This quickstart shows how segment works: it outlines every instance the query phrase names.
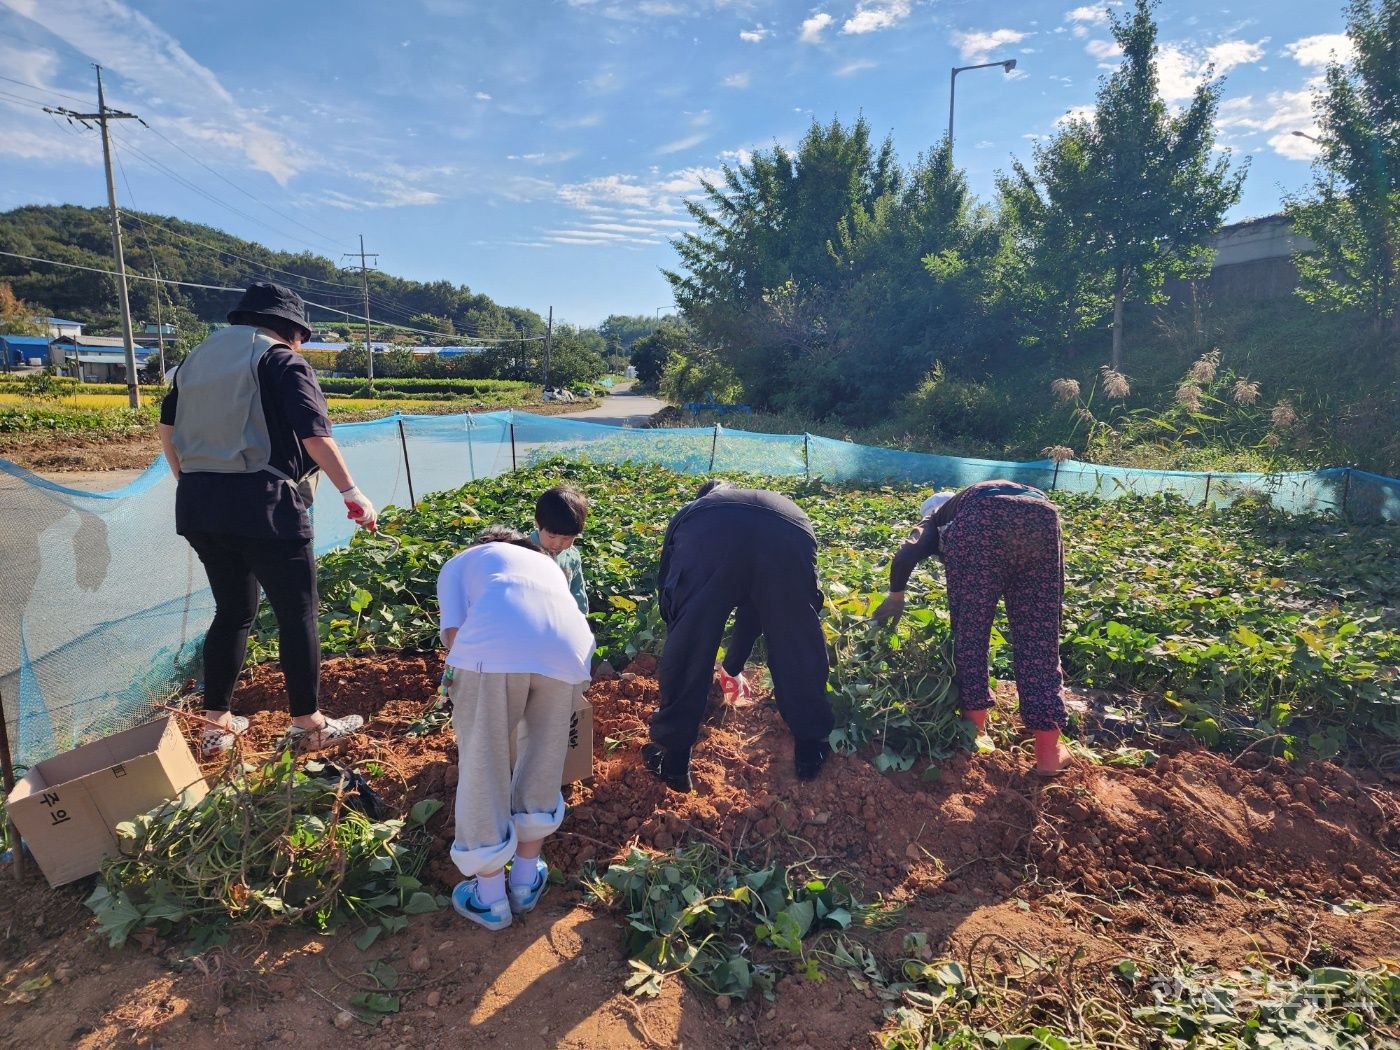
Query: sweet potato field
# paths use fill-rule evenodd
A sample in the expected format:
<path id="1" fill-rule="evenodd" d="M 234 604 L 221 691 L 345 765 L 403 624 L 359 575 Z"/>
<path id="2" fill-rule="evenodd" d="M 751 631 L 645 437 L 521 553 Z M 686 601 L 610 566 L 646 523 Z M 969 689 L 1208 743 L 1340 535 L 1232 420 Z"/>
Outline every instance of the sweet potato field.
<path id="1" fill-rule="evenodd" d="M 363 776 L 385 803 L 387 825 L 346 814 L 343 794 L 307 783 L 276 750 L 287 717 L 270 621 L 263 620 L 234 707 L 252 720 L 238 766 L 208 769 L 233 795 L 173 821 L 160 815 L 132 830 L 134 860 L 114 863 L 94 882 L 51 893 L 31 883 L 0 907 L 0 1022 L 18 1046 L 360 1044 L 379 1050 L 416 1045 L 880 1048 L 902 1050 L 1392 1046 L 1400 1036 L 1400 537 L 1394 529 L 1284 516 L 1254 506 L 1206 513 L 1167 499 L 1061 499 L 1069 578 L 1063 658 L 1071 688 L 1073 768 L 1054 782 L 1036 778 L 1018 725 L 1007 641 L 993 638 L 998 708 L 982 739 L 958 718 L 940 571 L 921 568 L 896 631 L 868 620 L 922 493 L 767 480 L 806 508 L 818 531 L 838 750 L 817 782 L 799 783 L 757 649 L 757 705 L 728 708 L 715 690 L 694 760 L 695 793 L 669 792 L 643 768 L 637 752 L 660 695 L 654 673 L 664 639 L 652 578 L 667 518 L 692 495 L 698 479 L 656 468 L 549 462 L 384 512 L 381 530 L 321 559 L 322 619 L 325 711 L 365 715 L 367 731 L 335 762 Z M 554 883 L 539 909 L 499 935 L 471 927 L 442 905 L 458 875 L 448 855 L 458 760 L 451 728 L 414 735 L 441 677 L 434 594 L 439 566 L 487 524 L 529 525 L 535 493 L 562 480 L 584 489 L 594 506 L 581 545 L 600 653 L 615 670 L 594 684 L 594 777 L 566 788 L 569 816 L 546 848 Z M 259 838 L 219 836 L 221 864 L 183 861 L 180 844 L 260 783 L 287 784 L 306 812 L 293 815 L 272 796 L 247 813 L 274 815 Z M 299 870 L 278 861 L 278 821 L 287 824 Z M 321 825 L 343 848 L 303 837 Z M 194 878 L 213 870 L 217 893 Z"/>

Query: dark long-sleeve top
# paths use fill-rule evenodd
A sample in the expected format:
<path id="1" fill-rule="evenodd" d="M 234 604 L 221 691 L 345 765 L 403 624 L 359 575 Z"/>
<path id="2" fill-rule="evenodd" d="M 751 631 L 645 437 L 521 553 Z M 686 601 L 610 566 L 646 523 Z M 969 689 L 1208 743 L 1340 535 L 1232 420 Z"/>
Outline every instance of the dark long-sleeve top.
<path id="1" fill-rule="evenodd" d="M 673 539 L 680 525 L 702 515 L 737 508 L 748 508 L 774 516 L 805 532 L 815 544 L 815 533 L 809 517 L 789 498 L 768 490 L 747 489 L 726 485 L 715 489 L 706 495 L 683 506 L 670 520 L 665 534 L 657 576 L 658 587 L 667 580 L 670 560 L 674 550 Z"/>
<path id="2" fill-rule="evenodd" d="M 913 529 L 895 556 L 891 566 L 889 591 L 903 592 L 912 573 L 919 563 L 930 557 L 942 558 L 941 531 L 955 519 L 960 510 L 973 500 L 986 495 L 999 494 L 1024 495 L 1047 498 L 1043 492 L 1030 486 L 999 479 L 976 483 L 961 490 L 930 515 L 921 520 Z"/>

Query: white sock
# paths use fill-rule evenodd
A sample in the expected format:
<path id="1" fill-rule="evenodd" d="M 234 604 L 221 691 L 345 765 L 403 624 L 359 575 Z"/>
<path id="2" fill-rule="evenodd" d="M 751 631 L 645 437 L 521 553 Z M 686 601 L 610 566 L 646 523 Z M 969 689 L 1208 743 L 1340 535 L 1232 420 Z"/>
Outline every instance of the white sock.
<path id="1" fill-rule="evenodd" d="M 489 906 L 506 898 L 505 871 L 499 871 L 493 874 L 477 874 L 476 879 L 476 893 L 478 901 L 482 904 Z"/>
<path id="2" fill-rule="evenodd" d="M 511 885 L 521 888 L 529 888 L 534 884 L 537 874 L 536 858 L 524 858 L 517 856 L 512 865 L 509 872 L 509 877 Z"/>

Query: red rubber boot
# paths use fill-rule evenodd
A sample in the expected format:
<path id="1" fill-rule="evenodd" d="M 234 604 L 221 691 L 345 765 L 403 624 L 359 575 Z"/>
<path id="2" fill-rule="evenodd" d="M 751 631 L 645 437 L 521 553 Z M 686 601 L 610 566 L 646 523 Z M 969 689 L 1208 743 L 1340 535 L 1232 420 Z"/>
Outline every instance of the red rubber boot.
<path id="1" fill-rule="evenodd" d="M 985 733 L 988 710 L 987 708 L 967 710 L 962 712 L 962 717 L 972 722 L 976 728 L 977 734 L 981 735 Z"/>

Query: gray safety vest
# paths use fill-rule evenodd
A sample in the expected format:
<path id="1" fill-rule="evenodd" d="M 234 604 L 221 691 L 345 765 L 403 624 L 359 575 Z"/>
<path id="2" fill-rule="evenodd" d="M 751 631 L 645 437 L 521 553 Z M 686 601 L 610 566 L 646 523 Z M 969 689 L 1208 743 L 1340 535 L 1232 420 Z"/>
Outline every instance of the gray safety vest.
<path id="1" fill-rule="evenodd" d="M 180 365 L 174 379 L 177 397 L 173 441 L 182 473 L 200 472 L 241 474 L 267 472 L 298 485 L 309 505 L 315 486 L 306 479 L 294 479 L 270 464 L 271 443 L 260 395 L 258 364 L 270 349 L 287 344 L 248 325 L 234 325 L 215 333 L 195 348 Z"/>

